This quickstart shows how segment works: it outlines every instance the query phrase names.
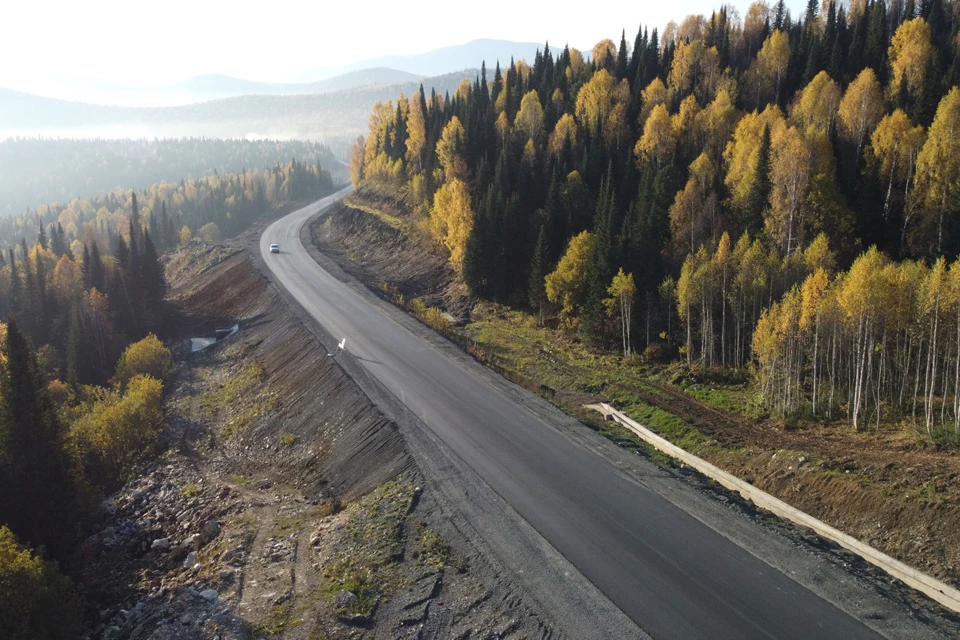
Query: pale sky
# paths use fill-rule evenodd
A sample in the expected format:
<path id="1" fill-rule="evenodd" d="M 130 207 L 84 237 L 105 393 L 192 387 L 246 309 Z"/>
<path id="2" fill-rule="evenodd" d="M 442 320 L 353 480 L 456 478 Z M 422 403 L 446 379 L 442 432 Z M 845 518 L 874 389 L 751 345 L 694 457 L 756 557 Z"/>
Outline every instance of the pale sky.
<path id="1" fill-rule="evenodd" d="M 419 53 L 480 38 L 492 38 L 588 48 L 605 36 L 616 40 L 624 27 L 631 42 L 639 24 L 659 27 L 692 13 L 710 14 L 721 3 L 708 0 L 675 0 L 668 2 L 576 2 L 546 3 L 542 1 L 486 0 L 454 3 L 449 0 L 408 0 L 381 2 L 315 0 L 301 3 L 187 0 L 16 0 L 6 3 L 0 23 L 0 86 L 30 91 L 57 79 L 74 77 L 114 81 L 137 86 L 161 86 L 204 73 L 221 73 L 254 80 L 287 81 L 297 77 L 302 70 L 320 67 L 337 67 L 380 55 Z M 788 1 L 794 16 L 806 4 L 801 0 Z M 750 0 L 739 0 L 733 3 L 743 16 Z M 462 11 L 468 7 L 473 11 L 467 18 Z"/>

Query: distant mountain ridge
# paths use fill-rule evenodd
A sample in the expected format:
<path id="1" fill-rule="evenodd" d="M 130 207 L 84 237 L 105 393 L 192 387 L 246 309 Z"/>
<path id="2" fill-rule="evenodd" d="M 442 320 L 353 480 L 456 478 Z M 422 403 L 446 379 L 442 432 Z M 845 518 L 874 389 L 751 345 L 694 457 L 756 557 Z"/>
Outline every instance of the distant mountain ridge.
<path id="1" fill-rule="evenodd" d="M 354 88 L 405 83 L 444 75 L 466 69 L 478 69 L 484 61 L 490 70 L 490 78 L 497 61 L 505 68 L 512 58 L 533 61 L 537 51 L 544 49 L 542 44 L 501 40 L 475 40 L 464 44 L 445 47 L 421 54 L 383 56 L 333 68 L 315 68 L 302 71 L 291 81 L 259 81 L 218 73 L 195 76 L 164 86 L 151 86 L 92 78 L 70 77 L 18 90 L 34 95 L 90 104 L 129 107 L 155 107 L 176 106 L 244 95 L 297 95 L 320 94 Z"/>
<path id="2" fill-rule="evenodd" d="M 473 81 L 479 74 L 478 68 L 399 83 L 352 87 L 325 93 L 282 95 L 245 95 L 171 107 L 122 107 L 95 105 L 48 98 L 0 88 L 0 138 L 16 136 L 135 138 L 172 137 L 268 138 L 324 140 L 354 136 L 364 133 L 373 106 L 378 101 L 396 100 L 400 93 L 411 95 L 422 85 L 427 93 L 434 89 L 440 94 L 453 94 L 463 77 Z"/>
<path id="3" fill-rule="evenodd" d="M 544 48 L 544 43 L 520 42 L 492 39 L 476 39 L 461 45 L 451 45 L 419 54 L 379 56 L 341 67 L 333 68 L 318 68 L 307 71 L 302 74 L 303 79 L 322 77 L 326 74 L 334 75 L 360 69 L 384 67 L 394 69 L 401 69 L 409 73 L 424 76 L 433 76 L 445 74 L 459 69 L 478 68 L 484 61 L 491 72 L 498 60 L 502 68 L 508 66 L 510 59 L 525 59 L 532 64 L 537 51 Z"/>
<path id="4" fill-rule="evenodd" d="M 194 77 L 182 82 L 169 86 L 167 90 L 192 96 L 201 101 L 245 95 L 295 95 L 327 93 L 351 88 L 375 85 L 390 85 L 421 80 L 426 77 L 391 68 L 376 67 L 361 69 L 338 75 L 328 79 L 306 83 L 273 83 L 252 81 L 221 74 L 211 74 Z"/>

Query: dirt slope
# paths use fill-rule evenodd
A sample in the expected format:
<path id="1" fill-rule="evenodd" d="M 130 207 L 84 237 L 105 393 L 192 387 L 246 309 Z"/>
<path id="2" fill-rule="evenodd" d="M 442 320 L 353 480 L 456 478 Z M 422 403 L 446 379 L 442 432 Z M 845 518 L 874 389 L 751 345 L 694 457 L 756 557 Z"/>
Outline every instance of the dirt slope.
<path id="1" fill-rule="evenodd" d="M 170 261 L 171 299 L 182 315 L 183 337 L 172 341 L 177 361 L 165 398 L 164 455 L 144 464 L 138 476 L 104 504 L 104 516 L 84 544 L 85 566 L 84 589 L 92 606 L 88 637 L 167 640 L 178 638 L 546 638 L 555 635 L 549 622 L 492 571 L 489 564 L 463 538 L 448 540 L 436 533 L 435 501 L 421 489 L 422 479 L 395 424 L 384 417 L 299 320 L 244 250 L 194 242 Z M 239 332 L 199 353 L 190 353 L 187 339 L 239 321 Z"/>

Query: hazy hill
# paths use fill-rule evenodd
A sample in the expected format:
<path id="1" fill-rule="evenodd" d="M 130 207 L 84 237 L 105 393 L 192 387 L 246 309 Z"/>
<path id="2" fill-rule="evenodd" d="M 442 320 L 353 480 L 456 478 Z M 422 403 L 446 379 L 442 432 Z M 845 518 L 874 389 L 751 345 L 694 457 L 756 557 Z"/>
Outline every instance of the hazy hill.
<path id="1" fill-rule="evenodd" d="M 246 95 L 288 95 L 317 94 L 368 86 L 387 85 L 418 81 L 424 76 L 384 67 L 361 69 L 316 82 L 292 83 L 272 83 L 251 81 L 219 74 L 198 76 L 168 87 L 166 91 L 188 97 L 194 101 L 201 101 Z"/>
<path id="2" fill-rule="evenodd" d="M 100 106 L 41 97 L 0 88 L 0 138 L 19 136 L 134 138 L 149 137 L 194 137 L 310 139 L 314 140 L 355 135 L 365 132 L 370 112 L 376 101 L 395 100 L 400 93 L 411 95 L 422 84 L 418 79 L 399 83 L 350 88 L 319 94 L 283 95 L 247 95 L 173 107 L 144 108 Z M 473 79 L 480 73 L 476 68 L 421 80 L 427 94 L 434 88 L 439 94 L 452 93 L 463 78 Z M 330 87 L 342 80 L 334 78 Z"/>
<path id="3" fill-rule="evenodd" d="M 484 60 L 492 71 L 499 59 L 502 68 L 508 66 L 511 58 L 518 59 L 523 58 L 532 64 L 537 50 L 543 50 L 543 44 L 490 39 L 478 39 L 459 45 L 445 47 L 420 54 L 380 56 L 339 68 L 318 68 L 307 71 L 301 75 L 305 79 L 324 77 L 351 70 L 384 67 L 403 70 L 419 76 L 433 76 L 445 74 L 458 69 L 477 68 Z M 562 50 L 563 44 L 558 45 Z"/>
<path id="4" fill-rule="evenodd" d="M 465 44 L 446 47 L 422 54 L 378 57 L 343 66 L 306 69 L 278 70 L 278 81 L 258 81 L 217 73 L 194 76 L 172 84 L 157 86 L 130 81 L 121 81 L 82 77 L 70 77 L 18 90 L 36 95 L 89 104 L 128 107 L 169 107 L 245 95 L 287 95 L 318 94 L 355 88 L 413 82 L 462 70 L 479 68 L 484 60 L 492 70 L 498 60 L 505 69 L 511 58 L 533 61 L 538 48 L 542 50 L 542 45 L 501 40 L 476 40 Z"/>
<path id="5" fill-rule="evenodd" d="M 287 163 L 293 158 L 307 164 L 319 163 L 338 181 L 344 179 L 346 171 L 326 146 L 311 142 L 301 141 L 198 139 L 56 139 L 18 138 L 0 141 L 0 218 L 42 205 L 97 196 L 119 189 L 142 189 L 165 180 L 171 182 L 208 176 L 215 172 L 239 174 L 248 169 L 264 169 Z"/>

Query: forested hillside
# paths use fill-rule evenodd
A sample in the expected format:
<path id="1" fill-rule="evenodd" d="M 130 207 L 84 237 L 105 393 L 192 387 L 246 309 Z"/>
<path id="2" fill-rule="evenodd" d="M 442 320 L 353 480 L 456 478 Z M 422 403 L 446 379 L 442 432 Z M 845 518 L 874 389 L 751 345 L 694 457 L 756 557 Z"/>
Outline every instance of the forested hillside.
<path id="1" fill-rule="evenodd" d="M 238 174 L 221 174 L 214 170 L 211 176 L 176 182 L 159 182 L 139 191 L 142 217 L 149 224 L 159 249 L 163 251 L 173 248 L 185 238 L 213 233 L 207 240 L 232 237 L 246 229 L 250 222 L 269 208 L 290 201 L 300 201 L 322 196 L 333 189 L 333 178 L 321 164 L 306 164 L 294 159 L 267 169 L 250 169 Z M 22 238 L 35 238 L 41 225 L 52 242 L 60 242 L 77 253 L 95 241 L 101 246 L 116 246 L 118 237 L 131 210 L 130 192 L 118 190 L 101 196 L 39 206 L 19 216 L 0 219 L 0 247 L 5 249 L 18 244 Z"/>
<path id="2" fill-rule="evenodd" d="M 223 173 L 242 173 L 248 169 L 270 167 L 296 158 L 301 162 L 320 165 L 329 172 L 338 168 L 338 160 L 325 145 L 304 141 L 292 141 L 195 138 L 167 139 L 73 139 L 11 138 L 0 142 L 0 216 L 10 216 L 46 204 L 96 196 L 118 188 L 141 189 L 164 180 L 172 182 L 210 176 L 216 171 Z"/>
<path id="3" fill-rule="evenodd" d="M 330 175 L 322 166 L 294 161 L 269 169 L 211 176 L 178 183 L 160 183 L 139 191 L 120 191 L 63 205 L 43 206 L 21 217 L 4 219 L 0 236 L 5 246 L 0 256 L 0 315 L 8 321 L 0 326 L 0 524 L 0 588 L 0 637 L 73 638 L 78 632 L 81 609 L 75 591 L 53 561 L 74 561 L 79 538 L 102 495 L 121 485 L 137 461 L 150 452 L 157 438 L 163 380 L 171 365 L 171 354 L 155 334 L 165 335 L 170 317 L 164 301 L 166 280 L 160 254 L 190 241 L 194 233 L 211 242 L 241 232 L 259 215 L 290 203 L 320 197 L 334 188 Z M 59 615 L 47 615 L 55 607 Z"/>
<path id="4" fill-rule="evenodd" d="M 0 602 L 0 636 L 70 638 L 79 632 L 81 608 L 77 594 L 55 563 L 69 561 L 85 524 L 102 494 L 121 483 L 132 466 L 155 442 L 163 380 L 171 364 L 170 352 L 151 332 L 160 330 L 166 316 L 163 299 L 166 287 L 163 267 L 149 231 L 140 217 L 136 197 L 131 197 L 131 215 L 126 220 L 114 251 L 93 241 L 75 256 L 58 236 L 48 237 L 41 226 L 35 241 L 21 240 L 19 258 L 12 247 L 0 261 L 0 310 L 7 321 L 0 326 L 0 530 L 0 584 L 6 587 Z"/>
<path id="5" fill-rule="evenodd" d="M 22 216 L 0 220 L 0 317 L 17 317 L 21 330 L 40 348 L 47 371 L 71 385 L 105 383 L 119 355 L 129 342 L 163 330 L 163 275 L 158 256 L 189 241 L 195 235 L 211 243 L 243 232 L 257 216 L 289 203 L 315 199 L 333 191 L 331 175 L 319 165 L 307 165 L 295 160 L 266 170 L 250 170 L 242 174 L 224 174 L 175 183 L 161 182 L 141 191 L 116 191 L 100 197 L 41 207 Z"/>
<path id="6" fill-rule="evenodd" d="M 778 414 L 848 419 L 858 428 L 884 420 L 915 419 L 930 433 L 960 433 L 960 263 L 954 263 L 960 246 L 960 88 L 959 3 L 946 0 L 836 3 L 812 1 L 797 20 L 783 6 L 754 3 L 742 18 L 723 8 L 708 17 L 692 15 L 660 32 L 641 28 L 632 42 L 603 40 L 587 56 L 569 47 L 558 54 L 547 46 L 530 65 L 521 60 L 462 84 L 452 96 L 418 93 L 375 107 L 367 136 L 356 141 L 351 169 L 355 186 L 397 194 L 422 217 L 473 295 L 539 311 L 597 348 L 641 350 L 648 359 L 675 357 L 691 366 L 758 368 L 758 383 L 770 408 Z"/>

